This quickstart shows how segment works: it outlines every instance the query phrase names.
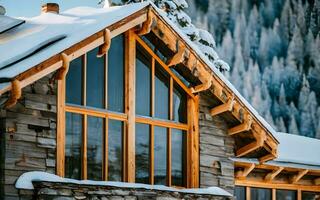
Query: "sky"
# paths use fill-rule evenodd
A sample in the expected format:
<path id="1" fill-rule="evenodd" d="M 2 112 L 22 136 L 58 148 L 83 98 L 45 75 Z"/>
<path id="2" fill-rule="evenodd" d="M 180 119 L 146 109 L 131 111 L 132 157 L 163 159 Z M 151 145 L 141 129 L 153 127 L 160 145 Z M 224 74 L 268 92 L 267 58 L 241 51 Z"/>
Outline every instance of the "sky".
<path id="1" fill-rule="evenodd" d="M 4 6 L 6 10 L 6 14 L 7 16 L 16 17 L 31 17 L 39 15 L 41 11 L 41 5 L 42 5 L 49 2 L 52 3 L 58 3 L 60 7 L 61 12 L 70 8 L 78 6 L 89 6 L 98 7 L 98 4 L 99 0 L 0 0 L 0 5 Z"/>

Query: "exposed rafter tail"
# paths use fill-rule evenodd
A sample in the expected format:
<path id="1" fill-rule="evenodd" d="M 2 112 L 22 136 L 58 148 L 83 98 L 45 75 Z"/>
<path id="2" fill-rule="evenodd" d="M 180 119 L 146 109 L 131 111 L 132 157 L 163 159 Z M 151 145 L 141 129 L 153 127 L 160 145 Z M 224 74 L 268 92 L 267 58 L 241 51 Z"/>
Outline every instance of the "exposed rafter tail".
<path id="1" fill-rule="evenodd" d="M 167 65 L 170 67 L 178 64 L 183 62 L 184 60 L 184 58 L 186 53 L 186 49 L 184 45 L 182 45 L 180 41 L 177 42 L 178 50 L 172 58 L 168 60 Z"/>
<path id="2" fill-rule="evenodd" d="M 233 110 L 234 102 L 235 104 L 234 97 L 234 96 L 231 98 L 225 103 L 215 107 L 210 110 L 210 114 L 213 116 L 229 111 L 232 111 Z"/>
<path id="3" fill-rule="evenodd" d="M 70 63 L 70 59 L 69 59 L 68 55 L 67 55 L 64 53 L 61 54 L 62 62 L 62 66 L 59 70 L 56 75 L 56 80 L 63 80 L 65 78 L 67 73 L 68 73 Z"/>
<path id="4" fill-rule="evenodd" d="M 281 173 L 281 171 L 285 168 L 283 167 L 278 167 L 278 168 L 267 174 L 264 179 L 265 181 L 270 182 L 279 174 Z"/>
<path id="5" fill-rule="evenodd" d="M 12 87 L 10 96 L 8 100 L 7 100 L 5 104 L 5 108 L 9 108 L 13 107 L 17 102 L 19 98 L 20 100 L 22 93 L 22 88 L 19 80 L 16 79 L 11 82 L 11 87 Z"/>
<path id="6" fill-rule="evenodd" d="M 236 178 L 241 179 L 246 179 L 246 178 L 255 167 L 255 165 L 256 164 L 252 163 L 250 165 L 246 167 L 242 170 L 237 171 L 236 174 Z"/>
<path id="7" fill-rule="evenodd" d="M 104 44 L 103 44 L 99 47 L 99 51 L 98 52 L 97 57 L 101 57 L 105 55 L 108 51 L 110 49 L 111 43 L 111 33 L 109 29 L 105 29 L 104 34 Z"/>
<path id="8" fill-rule="evenodd" d="M 152 11 L 153 10 L 149 9 L 147 15 L 147 20 L 144 22 L 143 23 L 140 29 L 136 31 L 136 35 L 137 34 L 141 36 L 147 34 L 151 31 L 152 25 L 154 20 L 153 20 L 154 18 L 152 12 Z"/>
<path id="9" fill-rule="evenodd" d="M 251 128 L 253 121 L 252 117 L 250 116 L 252 115 L 248 115 L 245 119 L 243 123 L 234 127 L 233 127 L 229 129 L 228 130 L 228 134 L 230 135 L 234 135 L 242 132 L 249 131 Z"/>

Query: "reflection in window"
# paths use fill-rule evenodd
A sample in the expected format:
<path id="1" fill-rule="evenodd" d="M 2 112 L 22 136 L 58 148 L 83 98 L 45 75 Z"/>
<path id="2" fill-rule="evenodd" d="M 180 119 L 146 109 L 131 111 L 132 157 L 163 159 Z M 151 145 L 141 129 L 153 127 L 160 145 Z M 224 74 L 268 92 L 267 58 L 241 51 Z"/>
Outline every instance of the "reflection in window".
<path id="1" fill-rule="evenodd" d="M 81 160 L 82 128 L 82 116 L 78 114 L 68 113 L 66 113 L 66 124 L 65 155 L 65 177 L 70 178 L 77 179 L 81 179 Z"/>
<path id="2" fill-rule="evenodd" d="M 82 103 L 82 69 L 83 71 L 82 64 L 82 57 L 80 57 L 70 62 L 70 64 L 68 73 L 66 77 L 66 103 L 76 104 L 81 105 Z"/>
<path id="3" fill-rule="evenodd" d="M 171 149 L 172 147 L 171 154 L 172 158 L 171 165 L 172 185 L 177 186 L 184 186 L 184 179 L 185 177 L 183 176 L 184 172 L 185 160 L 186 153 L 185 146 L 186 146 L 184 138 L 185 138 L 186 132 L 181 130 L 173 129 L 172 128 L 171 139 Z"/>
<path id="4" fill-rule="evenodd" d="M 142 50 L 140 46 L 137 46 L 137 50 L 136 69 L 136 114 L 140 115 L 149 116 L 150 116 L 151 98 L 151 59 L 149 55 L 147 55 L 147 53 Z"/>
<path id="5" fill-rule="evenodd" d="M 166 161 L 167 155 L 167 128 L 164 128 L 155 126 L 154 129 L 154 184 L 162 185 L 166 185 L 167 159 Z"/>
<path id="6" fill-rule="evenodd" d="M 87 106 L 89 106 L 99 108 L 104 108 L 104 94 L 105 89 L 104 84 L 105 86 L 104 75 L 105 74 L 104 67 L 104 57 L 99 58 L 97 57 L 98 49 L 100 48 L 96 48 L 87 53 L 87 80 L 86 91 L 87 103 L 86 101 Z"/>
<path id="7" fill-rule="evenodd" d="M 135 181 L 138 183 L 149 183 L 149 168 L 150 164 L 149 163 L 149 158 L 150 160 L 149 154 L 150 130 L 150 126 L 146 124 L 138 124 L 140 123 L 136 124 L 136 139 L 135 146 L 136 150 L 135 154 L 136 166 L 136 172 Z"/>
<path id="8" fill-rule="evenodd" d="M 123 128 L 123 122 L 114 120 L 109 120 L 108 127 L 108 180 L 111 181 L 121 181 L 122 179 L 122 158 L 123 152 L 122 148 Z"/>
<path id="9" fill-rule="evenodd" d="M 278 190 L 277 188 L 276 193 L 277 200 L 296 200 L 297 197 L 296 192 L 297 191 L 287 190 Z"/>
<path id="10" fill-rule="evenodd" d="M 87 174 L 88 179 L 93 180 L 102 180 L 102 169 L 103 147 L 103 134 L 104 130 L 103 119 L 101 118 L 88 116 L 87 123 L 88 123 L 87 132 L 87 166 L 88 164 L 87 170 L 88 176 Z"/>
<path id="11" fill-rule="evenodd" d="M 236 186 L 235 189 L 235 193 L 234 191 L 236 199 L 237 200 L 246 200 L 246 187 L 240 186 Z"/>
<path id="12" fill-rule="evenodd" d="M 187 101 L 187 96 L 185 92 L 176 84 L 174 85 L 173 102 L 173 112 L 174 121 L 185 123 L 187 122 L 187 104 L 186 99 Z"/>
<path id="13" fill-rule="evenodd" d="M 169 89 L 170 79 L 167 73 L 163 70 L 161 66 L 157 63 L 156 65 L 155 80 L 155 117 L 158 118 L 165 119 L 169 119 Z"/>
<path id="14" fill-rule="evenodd" d="M 251 188 L 251 200 L 271 200 L 271 189 L 257 188 Z"/>
<path id="15" fill-rule="evenodd" d="M 305 200 L 316 200 L 320 199 L 320 193 L 313 192 L 309 192 L 303 191 L 302 194 L 302 199 Z"/>
<path id="16" fill-rule="evenodd" d="M 111 42 L 111 46 L 108 52 L 108 106 L 108 110 L 119 112 L 123 112 L 124 110 L 124 39 L 123 35 L 120 35 L 114 38 L 113 38 Z"/>

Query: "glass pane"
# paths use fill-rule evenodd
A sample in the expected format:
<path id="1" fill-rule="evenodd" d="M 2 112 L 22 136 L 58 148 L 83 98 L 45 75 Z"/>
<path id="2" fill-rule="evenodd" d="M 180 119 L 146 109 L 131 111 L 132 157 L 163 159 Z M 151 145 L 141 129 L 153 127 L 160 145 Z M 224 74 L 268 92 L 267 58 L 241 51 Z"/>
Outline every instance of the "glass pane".
<path id="1" fill-rule="evenodd" d="M 296 193 L 296 191 L 288 190 L 278 190 L 277 188 L 276 193 L 276 199 L 279 200 L 296 200 L 297 196 Z"/>
<path id="2" fill-rule="evenodd" d="M 88 122 L 87 135 L 88 140 L 87 143 L 87 176 L 89 180 L 102 180 L 102 169 L 103 147 L 103 137 L 104 127 L 103 122 L 105 121 L 101 118 L 96 117 L 88 116 L 88 119 L 87 124 Z"/>
<path id="3" fill-rule="evenodd" d="M 163 70 L 161 66 L 157 63 L 156 65 L 155 78 L 155 117 L 158 118 L 165 119 L 169 119 L 169 83 L 170 79 L 168 74 Z"/>
<path id="4" fill-rule="evenodd" d="M 185 140 L 186 132 L 181 130 L 173 129 L 172 128 L 171 139 L 171 149 L 172 147 L 171 154 L 171 160 L 172 158 L 171 164 L 172 184 L 172 185 L 177 186 L 184 186 L 185 180 L 184 181 L 185 175 L 185 167 L 184 169 L 186 156 L 186 151 L 185 146 L 186 148 Z"/>
<path id="5" fill-rule="evenodd" d="M 123 35 L 120 35 L 112 39 L 111 46 L 108 53 L 108 110 L 119 112 L 124 112 L 124 39 Z"/>
<path id="6" fill-rule="evenodd" d="M 80 57 L 70 62 L 69 70 L 66 77 L 66 102 L 69 103 L 81 105 L 82 103 L 82 79 L 83 75 L 82 74 L 83 70 L 82 65 L 82 57 Z"/>
<path id="7" fill-rule="evenodd" d="M 136 140 L 135 144 L 136 152 L 135 158 L 136 160 L 136 182 L 139 183 L 149 183 L 149 164 L 150 166 L 149 159 L 150 159 L 149 154 L 150 130 L 150 126 L 146 124 L 141 124 L 137 123 L 136 126 Z"/>
<path id="8" fill-rule="evenodd" d="M 166 185 L 167 159 L 167 128 L 157 127 L 155 125 L 154 130 L 154 184 L 165 185 Z"/>
<path id="9" fill-rule="evenodd" d="M 271 189 L 255 188 L 251 188 L 251 200 L 271 200 Z"/>
<path id="10" fill-rule="evenodd" d="M 174 84 L 173 99 L 173 112 L 174 121 L 180 122 L 183 123 L 187 123 L 187 95 L 183 90 L 181 87 L 176 84 Z"/>
<path id="11" fill-rule="evenodd" d="M 104 57 L 98 58 L 97 55 L 99 49 L 98 47 L 88 52 L 87 57 L 87 86 L 86 90 L 87 102 L 86 101 L 87 106 L 90 106 L 100 108 L 104 108 L 104 101 L 105 81 L 104 76 L 105 72 L 104 65 Z"/>
<path id="12" fill-rule="evenodd" d="M 246 200 L 246 188 L 241 186 L 236 186 L 235 189 L 235 194 L 236 200 Z"/>
<path id="13" fill-rule="evenodd" d="M 312 192 L 302 192 L 302 200 L 316 200 L 320 199 L 320 193 Z"/>
<path id="14" fill-rule="evenodd" d="M 72 113 L 66 113 L 66 128 L 65 149 L 65 178 L 81 179 L 81 159 L 82 131 L 82 127 L 83 119 L 81 115 Z"/>
<path id="15" fill-rule="evenodd" d="M 108 180 L 111 181 L 121 181 L 122 179 L 122 164 L 123 152 L 122 147 L 123 127 L 123 122 L 114 120 L 109 120 L 108 127 Z"/>
<path id="16" fill-rule="evenodd" d="M 138 46 L 137 47 L 137 51 L 136 70 L 136 113 L 139 115 L 150 116 L 151 98 L 151 58 L 147 53 L 142 50 L 142 47 Z"/>

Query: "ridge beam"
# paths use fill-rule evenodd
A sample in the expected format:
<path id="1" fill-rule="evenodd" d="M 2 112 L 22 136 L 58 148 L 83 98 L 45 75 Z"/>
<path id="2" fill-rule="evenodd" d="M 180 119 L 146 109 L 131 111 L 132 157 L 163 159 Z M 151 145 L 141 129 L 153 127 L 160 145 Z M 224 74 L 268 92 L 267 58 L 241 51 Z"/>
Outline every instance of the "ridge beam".
<path id="1" fill-rule="evenodd" d="M 298 182 L 302 177 L 308 173 L 308 170 L 306 169 L 299 171 L 298 174 L 295 175 L 291 178 L 290 183 L 294 184 Z"/>
<path id="2" fill-rule="evenodd" d="M 285 168 L 283 167 L 278 167 L 278 168 L 267 174 L 264 179 L 266 182 L 271 182 L 277 175 L 281 173 L 281 171 Z"/>
<path id="3" fill-rule="evenodd" d="M 215 107 L 210 110 L 210 114 L 213 116 L 218 115 L 225 112 L 230 111 L 234 110 L 233 109 L 234 103 L 235 103 L 234 98 L 229 99 L 226 103 L 225 103 Z"/>
<path id="4" fill-rule="evenodd" d="M 255 165 L 256 164 L 252 163 L 250 165 L 246 167 L 242 170 L 237 171 L 236 174 L 236 178 L 244 180 L 245 178 L 246 180 L 246 178 L 255 167 Z"/>
<path id="5" fill-rule="evenodd" d="M 251 129 L 252 123 L 253 121 L 251 116 L 250 115 L 246 118 L 248 119 L 244 121 L 245 122 L 241 124 L 236 126 L 229 129 L 228 130 L 228 134 L 231 136 L 242 132 L 249 131 Z"/>

